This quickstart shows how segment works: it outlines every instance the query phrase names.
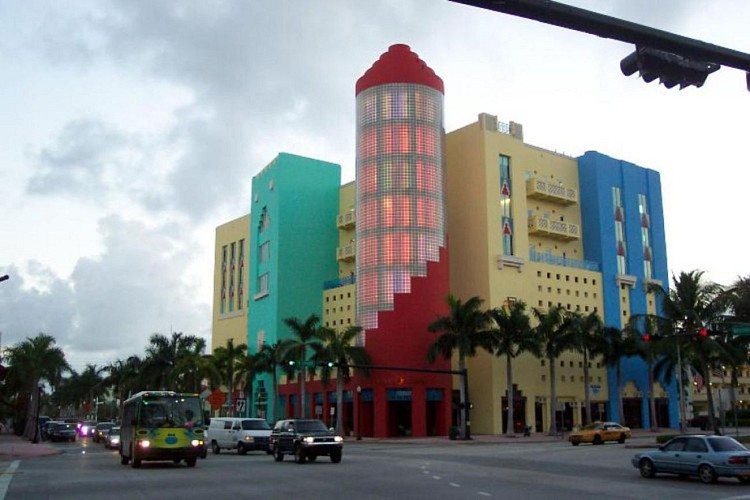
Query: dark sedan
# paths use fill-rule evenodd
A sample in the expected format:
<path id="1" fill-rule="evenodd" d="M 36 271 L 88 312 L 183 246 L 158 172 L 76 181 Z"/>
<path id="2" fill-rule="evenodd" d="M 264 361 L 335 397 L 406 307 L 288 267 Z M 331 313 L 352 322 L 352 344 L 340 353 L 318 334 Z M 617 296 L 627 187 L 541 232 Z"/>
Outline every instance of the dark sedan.
<path id="1" fill-rule="evenodd" d="M 48 427 L 48 436 L 51 441 L 69 441 L 73 442 L 76 440 L 77 432 L 75 424 L 65 423 L 54 423 Z"/>
<path id="2" fill-rule="evenodd" d="M 282 461 L 285 454 L 292 454 L 298 464 L 302 464 L 306 461 L 315 461 L 318 456 L 329 456 L 332 463 L 339 463 L 342 458 L 343 438 L 335 434 L 332 430 L 328 429 L 322 421 L 311 419 L 290 419 L 277 422 L 270 436 L 270 447 L 276 461 Z"/>
<path id="3" fill-rule="evenodd" d="M 697 476 L 703 483 L 712 483 L 717 481 L 718 477 L 734 477 L 744 483 L 750 481 L 750 451 L 743 445 L 731 437 L 714 435 L 685 435 L 674 438 L 654 451 L 650 451 L 636 454 L 632 459 L 633 466 L 639 470 L 642 477 L 651 478 L 658 473 L 667 473 L 690 476 Z"/>

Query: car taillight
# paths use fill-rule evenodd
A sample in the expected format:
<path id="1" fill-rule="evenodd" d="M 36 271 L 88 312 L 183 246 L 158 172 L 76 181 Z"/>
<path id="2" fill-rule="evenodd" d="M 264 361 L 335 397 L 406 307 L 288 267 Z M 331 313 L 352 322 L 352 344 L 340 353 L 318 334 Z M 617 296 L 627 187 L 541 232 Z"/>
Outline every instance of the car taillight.
<path id="1" fill-rule="evenodd" d="M 730 456 L 728 459 L 728 463 L 731 464 L 747 464 L 748 462 L 748 457 L 746 456 Z"/>

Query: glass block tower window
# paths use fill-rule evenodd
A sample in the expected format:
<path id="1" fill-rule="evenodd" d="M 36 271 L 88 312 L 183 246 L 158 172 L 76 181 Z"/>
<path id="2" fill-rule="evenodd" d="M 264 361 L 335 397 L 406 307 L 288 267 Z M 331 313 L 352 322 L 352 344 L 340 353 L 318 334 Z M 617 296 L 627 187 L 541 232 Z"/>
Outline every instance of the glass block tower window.
<path id="1" fill-rule="evenodd" d="M 377 313 L 394 309 L 394 294 L 410 292 L 411 277 L 425 277 L 428 262 L 438 262 L 440 249 L 445 246 L 445 216 L 443 186 L 443 83 L 406 45 L 393 45 L 357 83 L 357 155 L 356 159 L 357 189 L 357 323 L 365 330 L 378 327 Z"/>

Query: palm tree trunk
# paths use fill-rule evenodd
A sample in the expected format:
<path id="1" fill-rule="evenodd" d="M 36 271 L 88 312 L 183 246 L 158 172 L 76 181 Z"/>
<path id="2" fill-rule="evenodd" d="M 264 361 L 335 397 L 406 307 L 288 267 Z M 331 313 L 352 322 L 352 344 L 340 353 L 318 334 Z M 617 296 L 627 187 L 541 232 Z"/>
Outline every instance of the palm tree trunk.
<path id="1" fill-rule="evenodd" d="M 278 410 L 278 402 L 279 398 L 278 391 L 278 385 L 277 368 L 274 363 L 272 371 L 272 379 L 273 391 L 272 395 L 273 399 L 272 407 L 273 411 L 273 420 L 275 421 L 281 419 Z"/>
<path id="2" fill-rule="evenodd" d="M 336 433 L 341 436 L 343 436 L 343 417 L 342 413 L 343 409 L 343 375 L 341 366 L 336 368 L 337 371 L 336 380 Z"/>
<path id="3" fill-rule="evenodd" d="M 656 419 L 656 414 L 654 388 L 654 373 L 653 362 L 649 362 L 648 367 L 648 381 L 649 385 L 648 390 L 649 403 L 650 415 L 650 427 L 652 432 L 658 432 L 658 423 Z"/>
<path id="4" fill-rule="evenodd" d="M 622 392 L 621 371 L 621 367 L 619 359 L 616 366 L 617 398 L 619 415 L 621 425 L 626 425 L 625 420 L 623 402 Z"/>
<path id="5" fill-rule="evenodd" d="M 507 402 L 508 406 L 506 424 L 506 435 L 510 436 L 514 434 L 515 431 L 514 426 L 514 399 L 515 401 L 514 393 L 512 371 L 512 358 L 509 353 L 507 357 L 506 368 L 507 390 Z"/>
<path id="6" fill-rule="evenodd" d="M 34 440 L 37 430 L 37 422 L 38 408 L 41 391 L 39 388 L 39 380 L 34 380 L 29 389 L 29 393 L 30 397 L 27 406 L 27 410 L 26 421 L 23 436 L 30 440 Z"/>
<path id="7" fill-rule="evenodd" d="M 704 367 L 705 379 L 706 381 L 705 386 L 707 390 L 707 396 L 709 419 L 710 425 L 713 430 L 715 434 L 721 434 L 719 426 L 719 423 L 715 417 L 715 409 L 711 385 L 710 381 L 711 373 L 710 368 L 707 363 Z"/>
<path id="8" fill-rule="evenodd" d="M 465 405 L 467 404 L 463 380 L 459 385 L 459 391 L 460 397 L 461 409 L 459 413 L 459 435 L 461 439 L 466 439 L 466 409 Z M 465 366 L 465 360 L 463 356 L 459 356 L 459 371 L 464 374 Z"/>
<path id="9" fill-rule="evenodd" d="M 590 384 L 590 376 L 588 364 L 588 350 L 584 348 L 583 353 L 584 383 L 584 402 L 585 406 L 584 417 L 584 424 L 589 424 L 591 421 L 591 413 Z"/>
<path id="10" fill-rule="evenodd" d="M 301 418 L 308 418 L 307 414 L 306 381 L 306 369 L 303 365 L 301 368 L 301 386 L 300 393 L 301 397 L 300 406 L 300 414 Z"/>
<path id="11" fill-rule="evenodd" d="M 558 433 L 556 420 L 557 404 L 555 371 L 555 360 L 551 358 L 548 358 L 549 363 L 550 385 L 550 421 L 549 434 L 553 435 Z"/>

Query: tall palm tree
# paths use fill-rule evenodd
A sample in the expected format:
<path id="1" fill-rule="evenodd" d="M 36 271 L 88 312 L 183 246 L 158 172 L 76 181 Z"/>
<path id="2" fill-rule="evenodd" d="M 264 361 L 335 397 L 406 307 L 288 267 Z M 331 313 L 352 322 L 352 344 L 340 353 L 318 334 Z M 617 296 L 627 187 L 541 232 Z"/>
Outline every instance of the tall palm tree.
<path id="1" fill-rule="evenodd" d="M 239 361 L 235 367 L 235 385 L 239 385 L 240 382 L 244 382 L 246 407 L 245 408 L 245 414 L 248 416 L 255 416 L 253 401 L 253 386 L 256 375 L 263 371 L 263 366 L 264 360 L 262 356 L 258 354 L 250 354 L 246 353 Z"/>
<path id="2" fill-rule="evenodd" d="M 622 331 L 613 327 L 606 327 L 603 329 L 601 342 L 597 349 L 597 353 L 602 357 L 602 361 L 605 366 L 615 370 L 615 383 L 617 395 L 617 405 L 620 422 L 624 424 L 623 398 L 622 395 L 622 367 L 621 363 L 622 359 L 637 354 L 638 350 L 637 340 L 631 336 L 629 331 Z"/>
<path id="3" fill-rule="evenodd" d="M 661 341 L 663 331 L 659 329 L 660 318 L 653 315 L 633 315 L 630 319 L 626 328 L 636 343 L 636 353 L 645 362 L 647 370 L 647 390 L 649 406 L 650 424 L 650 429 L 654 432 L 658 431 L 658 425 L 656 417 L 654 386 L 657 368 L 657 362 L 665 358 L 665 353 L 669 351 Z"/>
<path id="4" fill-rule="evenodd" d="M 569 323 L 566 319 L 565 309 L 560 306 L 554 306 L 545 312 L 537 308 L 533 309 L 534 315 L 538 322 L 534 330 L 539 339 L 541 350 L 549 365 L 550 388 L 550 421 L 549 434 L 557 434 L 557 420 L 556 415 L 557 405 L 556 382 L 556 360 L 563 352 L 574 347 L 574 336 L 571 331 Z"/>
<path id="5" fill-rule="evenodd" d="M 118 359 L 107 365 L 106 369 L 108 373 L 107 380 L 108 386 L 112 388 L 114 394 L 119 401 L 119 407 L 122 411 L 123 402 L 132 394 L 139 391 L 141 387 L 140 377 L 142 361 L 138 356 L 132 355 L 125 359 Z"/>
<path id="6" fill-rule="evenodd" d="M 234 345 L 234 341 L 230 337 L 225 346 L 217 347 L 214 351 L 213 356 L 216 366 L 220 374 L 222 381 L 227 384 L 228 392 L 228 401 L 230 415 L 234 415 L 234 404 L 232 400 L 235 378 L 236 368 L 241 361 L 247 354 L 247 348 L 246 344 Z"/>
<path id="7" fill-rule="evenodd" d="M 321 327 L 319 324 L 319 317 L 312 313 L 306 320 L 302 321 L 295 317 L 286 318 L 283 320 L 286 325 L 294 335 L 294 337 L 285 342 L 285 357 L 290 361 L 294 362 L 295 366 L 299 366 L 300 372 L 300 394 L 301 398 L 300 407 L 300 414 L 301 418 L 308 418 L 308 410 L 306 388 L 306 380 L 310 361 L 309 354 L 314 354 L 321 350 L 323 346 L 318 334 Z M 314 366 L 310 369 L 314 373 Z"/>
<path id="8" fill-rule="evenodd" d="M 366 366 L 371 364 L 371 358 L 363 347 L 353 344 L 363 329 L 358 326 L 351 326 L 340 332 L 327 328 L 321 328 L 317 334 L 323 344 L 322 350 L 318 352 L 317 360 L 322 366 L 321 380 L 325 386 L 329 381 L 333 365 L 336 371 L 336 433 L 343 435 L 343 384 L 350 381 L 352 375 L 350 365 Z M 367 374 L 368 370 L 364 368 L 363 372 Z"/>
<path id="9" fill-rule="evenodd" d="M 570 320 L 571 331 L 574 337 L 573 342 L 573 348 L 583 355 L 584 389 L 584 402 L 585 406 L 584 419 L 584 424 L 589 424 L 591 420 L 590 377 L 590 372 L 589 363 L 591 358 L 599 353 L 602 343 L 602 337 L 604 333 L 604 326 L 602 321 L 598 314 L 594 312 L 584 315 L 578 312 L 574 312 L 569 314 Z"/>
<path id="10" fill-rule="evenodd" d="M 489 316 L 481 308 L 483 300 L 476 296 L 470 298 L 465 303 L 450 294 L 446 299 L 449 309 L 448 315 L 439 317 L 428 326 L 428 331 L 441 334 L 434 343 L 428 348 L 427 357 L 428 362 L 432 363 L 440 355 L 449 360 L 456 352 L 458 357 L 458 368 L 461 373 L 466 373 L 466 358 L 475 356 L 478 348 L 483 348 L 488 352 L 492 353 L 492 335 L 488 332 Z M 463 410 L 460 414 L 460 436 L 464 439 L 470 439 L 470 432 L 466 416 L 468 403 L 463 382 L 460 386 L 460 398 Z"/>
<path id="11" fill-rule="evenodd" d="M 689 272 L 681 272 L 678 276 L 672 275 L 672 289 L 667 293 L 659 287 L 651 288 L 662 296 L 662 305 L 665 316 L 689 335 L 697 337 L 697 332 L 706 325 L 719 322 L 730 304 L 728 296 L 720 285 L 705 280 L 703 271 L 694 270 Z M 697 338 L 694 342 L 687 343 L 686 360 L 709 382 L 713 366 L 721 352 L 721 346 L 711 338 Z M 706 383 L 708 411 L 714 432 L 719 433 L 719 424 L 714 417 L 715 411 L 711 384 Z"/>
<path id="12" fill-rule="evenodd" d="M 512 360 L 524 352 L 530 352 L 536 355 L 540 355 L 540 345 L 536 336 L 532 334 L 529 317 L 525 310 L 526 305 L 522 300 L 499 308 L 494 308 L 488 311 L 489 317 L 494 321 L 494 327 L 489 330 L 493 336 L 493 345 L 496 356 L 506 356 L 507 400 L 506 435 L 514 435 L 514 404 L 515 400 L 513 380 Z"/>
<path id="13" fill-rule="evenodd" d="M 42 390 L 40 383 L 45 382 L 53 386 L 59 382 L 63 373 L 70 370 L 63 351 L 55 345 L 55 339 L 51 336 L 40 332 L 35 338 L 28 338 L 24 341 L 7 349 L 6 354 L 6 359 L 9 365 L 9 370 L 17 380 L 24 381 L 24 390 L 29 396 L 26 414 L 26 422 L 24 430 L 24 436 L 30 439 L 37 439 L 37 432 L 36 417 L 39 407 Z"/>
<path id="14" fill-rule="evenodd" d="M 188 343 L 184 346 L 175 364 L 170 377 L 170 381 L 174 390 L 185 392 L 200 393 L 202 382 L 207 379 L 211 382 L 212 387 L 217 386 L 221 380 L 221 375 L 212 356 L 205 353 L 206 347 L 206 341 L 202 338 L 195 338 L 195 340 Z"/>
<path id="15" fill-rule="evenodd" d="M 181 357 L 192 350 L 196 344 L 203 340 L 198 337 L 175 332 L 169 337 L 159 334 L 151 334 L 142 365 L 142 374 L 144 383 L 159 389 L 170 389 L 169 385 L 175 376 L 174 371 Z"/>
<path id="16" fill-rule="evenodd" d="M 263 372 L 271 374 L 272 380 L 272 393 L 273 401 L 271 405 L 272 415 L 274 420 L 278 420 L 280 417 L 278 410 L 278 369 L 281 367 L 287 368 L 284 362 L 284 356 L 287 349 L 285 341 L 278 341 L 273 344 L 263 344 L 261 348 L 257 354 L 259 358 L 259 367 Z"/>

